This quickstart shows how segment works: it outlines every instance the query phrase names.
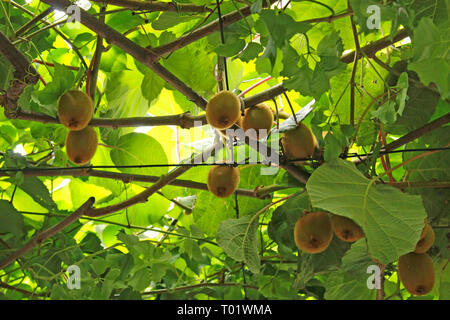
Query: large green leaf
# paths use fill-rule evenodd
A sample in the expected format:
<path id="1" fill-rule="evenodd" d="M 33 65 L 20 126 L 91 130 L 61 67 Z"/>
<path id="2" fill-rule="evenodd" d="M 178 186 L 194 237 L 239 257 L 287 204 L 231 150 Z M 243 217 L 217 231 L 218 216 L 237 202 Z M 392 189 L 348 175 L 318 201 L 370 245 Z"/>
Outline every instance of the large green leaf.
<path id="1" fill-rule="evenodd" d="M 417 28 L 414 29 L 414 35 L 413 39 L 414 49 L 414 56 L 413 61 L 408 65 L 409 69 L 417 72 L 421 81 L 426 85 L 434 82 L 438 87 L 439 91 L 444 99 L 450 97 L 450 56 L 448 52 L 448 46 L 449 36 L 447 32 L 442 32 L 433 22 L 430 18 L 422 18 Z"/>
<path id="2" fill-rule="evenodd" d="M 258 240 L 257 236 L 258 224 L 258 217 L 249 215 L 238 219 L 229 219 L 222 222 L 219 226 L 217 237 L 218 243 L 229 256 L 238 261 L 244 261 L 253 273 L 259 273 L 260 267 L 260 260 L 258 252 Z"/>
<path id="3" fill-rule="evenodd" d="M 33 200 L 40 204 L 43 207 L 51 211 L 57 209 L 57 205 L 53 200 L 47 188 L 42 181 L 35 177 L 24 177 L 23 182 L 19 186 L 20 188 L 33 198 Z"/>
<path id="4" fill-rule="evenodd" d="M 156 165 L 161 164 L 163 165 L 168 163 L 167 157 L 160 143 L 150 136 L 142 133 L 130 133 L 120 137 L 115 148 L 111 150 L 110 156 L 115 165 L 119 166 L 140 165 Z M 163 166 L 161 167 L 139 168 L 119 168 L 122 172 L 129 173 L 155 175 L 159 176 L 168 172 L 168 168 Z"/>
<path id="5" fill-rule="evenodd" d="M 367 247 L 364 239 L 361 239 L 353 244 L 351 248 L 342 259 L 342 264 L 341 269 L 330 274 L 327 279 L 326 286 L 325 298 L 331 300 L 373 300 L 376 295 L 376 289 L 369 289 L 367 283 L 371 273 L 368 273 L 368 267 L 372 266 L 376 267 L 376 263 L 371 260 L 367 252 Z"/>
<path id="6" fill-rule="evenodd" d="M 24 229 L 23 217 L 16 210 L 8 201 L 4 200 L 0 200 L 0 233 L 9 232 L 17 236 L 19 236 L 23 233 Z"/>
<path id="7" fill-rule="evenodd" d="M 369 252 L 373 258 L 377 259 L 383 263 L 388 263 L 396 260 L 399 256 L 414 250 L 422 229 L 426 214 L 420 197 L 403 193 L 396 188 L 389 186 L 375 183 L 375 180 L 369 180 L 360 173 L 352 163 L 339 159 L 323 165 L 314 171 L 307 183 L 307 189 L 314 207 L 322 208 L 332 213 L 344 216 L 353 220 L 362 227 L 368 242 Z"/>

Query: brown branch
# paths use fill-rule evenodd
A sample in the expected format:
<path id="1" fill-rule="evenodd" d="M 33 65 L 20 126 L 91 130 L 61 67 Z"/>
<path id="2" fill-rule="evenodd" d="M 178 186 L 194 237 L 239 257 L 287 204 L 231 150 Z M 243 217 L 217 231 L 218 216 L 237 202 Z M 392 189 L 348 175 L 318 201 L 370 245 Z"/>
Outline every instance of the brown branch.
<path id="1" fill-rule="evenodd" d="M 389 151 L 394 150 L 422 136 L 429 132 L 430 132 L 450 122 L 450 113 L 449 113 L 417 129 L 412 131 L 396 140 L 388 144 L 383 148 L 379 151 Z M 363 157 L 353 162 L 357 165 L 365 161 L 369 157 Z"/>
<path id="2" fill-rule="evenodd" d="M 236 286 L 240 286 L 257 290 L 259 288 L 257 287 L 252 285 L 241 283 L 200 283 L 198 284 L 190 285 L 168 289 L 160 289 L 144 292 L 143 291 L 142 295 L 164 294 L 172 293 L 174 292 L 185 291 L 198 288 L 209 287 L 215 287 Z"/>
<path id="3" fill-rule="evenodd" d="M 247 108 L 255 105 L 262 102 L 270 100 L 286 91 L 286 90 L 283 86 L 283 84 L 278 84 L 274 86 L 250 97 L 244 98 L 245 107 Z"/>
<path id="4" fill-rule="evenodd" d="M 188 45 L 210 34 L 220 30 L 219 20 L 217 19 L 207 25 L 189 33 L 169 43 L 156 48 L 147 47 L 159 56 L 163 56 Z M 222 17 L 223 23 L 223 27 L 226 27 L 252 14 L 251 13 L 250 5 L 237 11 L 227 14 Z M 304 20 L 300 22 L 309 23 L 330 22 L 353 14 L 350 10 L 341 14 L 333 16 Z M 266 7 L 267 5 L 265 1 L 263 1 L 263 6 Z M 269 1 L 270 3 L 274 3 L 276 1 Z"/>
<path id="5" fill-rule="evenodd" d="M 189 112 L 181 114 L 166 116 L 144 117 L 118 118 L 119 119 L 107 118 L 96 118 L 92 119 L 89 125 L 97 127 L 107 127 L 111 128 L 128 127 L 153 126 L 172 125 L 181 126 L 179 127 L 188 129 L 194 127 L 195 122 L 199 122 L 203 125 L 207 124 L 206 118 L 204 115 L 196 116 L 191 116 Z M 60 124 L 58 119 L 47 115 L 18 109 L 14 114 L 6 114 L 7 118 L 26 120 L 47 123 Z"/>
<path id="6" fill-rule="evenodd" d="M 22 172 L 25 177 L 42 177 L 61 176 L 84 177 L 95 177 L 109 179 L 120 180 L 125 183 L 129 183 L 134 181 L 141 182 L 155 183 L 161 178 L 157 176 L 124 173 L 91 169 L 88 169 L 76 167 L 69 167 L 67 168 L 62 168 L 55 170 L 44 170 L 46 169 L 39 170 L 38 168 L 31 170 L 24 170 Z M 256 190 L 244 189 L 237 189 L 236 192 L 241 196 L 261 198 L 267 197 L 270 193 L 287 188 L 286 186 L 274 185 L 260 188 Z M 167 184 L 173 186 L 189 188 L 208 191 L 207 184 L 190 180 L 176 179 Z M 0 171 L 0 177 L 14 176 L 16 172 L 10 172 Z"/>
<path id="7" fill-rule="evenodd" d="M 450 122 L 450 113 L 449 113 L 427 124 L 420 128 L 416 129 L 396 140 L 386 145 L 382 150 L 387 151 L 394 150 L 432 131 Z"/>
<path id="8" fill-rule="evenodd" d="M 385 265 L 383 264 L 378 264 L 378 266 L 380 269 L 380 288 L 378 289 L 377 290 L 376 300 L 384 300 L 385 296 L 384 285 L 385 279 L 384 275 Z"/>
<path id="9" fill-rule="evenodd" d="M 358 60 L 363 56 L 362 52 L 369 57 L 372 57 L 374 54 L 383 49 L 390 46 L 395 43 L 408 37 L 408 31 L 405 29 L 403 29 L 394 36 L 393 40 L 390 40 L 390 36 L 387 36 L 363 47 L 356 55 Z M 354 61 L 355 55 L 355 50 L 341 57 L 341 61 L 348 64 Z"/>
<path id="10" fill-rule="evenodd" d="M 19 288 L 12 286 L 6 283 L 0 281 L 0 287 L 3 288 L 21 293 L 29 297 L 33 298 L 37 298 L 45 296 L 43 294 L 35 293 Z"/>
<path id="11" fill-rule="evenodd" d="M 96 48 L 94 54 L 90 67 L 88 75 L 89 83 L 88 91 L 91 98 L 95 104 L 95 99 L 97 86 L 98 74 L 100 65 L 101 57 L 103 53 L 104 49 L 103 44 L 103 37 L 98 34 L 97 39 Z M 100 12 L 99 21 L 104 23 L 105 19 L 104 13 L 106 9 L 106 5 L 100 7 Z"/>
<path id="12" fill-rule="evenodd" d="M 0 52 L 11 64 L 15 68 L 14 78 L 11 82 L 5 96 L 4 106 L 7 112 L 13 112 L 17 107 L 17 102 L 24 89 L 29 85 L 36 84 L 39 79 L 39 76 L 33 66 L 27 59 L 9 40 L 1 31 L 0 34 Z"/>
<path id="13" fill-rule="evenodd" d="M 149 1 L 131 0 L 92 0 L 90 1 L 102 4 L 107 4 L 130 9 L 135 10 L 165 11 L 180 12 L 196 12 L 200 13 L 213 11 L 206 6 L 200 6 L 189 4 L 170 2 Z"/>
<path id="14" fill-rule="evenodd" d="M 25 32 L 29 30 L 33 25 L 39 22 L 52 12 L 53 12 L 53 8 L 48 8 L 38 15 L 35 16 L 21 27 L 15 32 L 15 38 L 19 37 L 21 35 Z"/>
<path id="15" fill-rule="evenodd" d="M 365 46 L 359 49 L 359 54 L 356 55 L 357 59 L 361 59 L 363 51 L 367 56 L 372 57 L 377 52 L 391 45 L 396 42 L 401 40 L 408 36 L 407 32 L 406 30 L 402 30 L 395 36 L 393 41 L 390 41 L 388 36 Z M 282 83 L 281 83 L 250 97 L 244 99 L 246 107 L 249 107 L 265 101 L 270 100 L 286 91 Z M 356 63 L 355 59 L 355 50 L 349 53 L 342 56 L 340 60 L 347 64 Z"/>
<path id="16" fill-rule="evenodd" d="M 160 57 L 164 55 L 168 54 L 176 50 L 186 46 L 206 36 L 219 30 L 220 29 L 219 20 L 217 19 L 209 24 L 187 34 L 171 42 L 156 48 L 146 47 L 152 50 L 156 55 Z M 224 28 L 250 15 L 251 11 L 250 6 L 248 6 L 228 14 L 227 14 L 222 17 L 223 25 Z"/>
<path id="17" fill-rule="evenodd" d="M 114 29 L 99 21 L 84 10 L 80 9 L 80 22 L 84 25 L 104 38 L 105 40 L 121 49 L 152 70 L 157 74 L 198 106 L 203 109 L 206 107 L 207 101 L 183 82 L 157 62 L 158 56 L 146 49 L 138 45 Z M 42 1 L 60 10 L 65 11 L 67 7 L 71 5 L 71 2 L 67 0 L 44 0 Z"/>
<path id="18" fill-rule="evenodd" d="M 51 227 L 44 231 L 37 233 L 37 235 L 21 248 L 11 255 L 2 261 L 0 261 L 0 269 L 4 268 L 18 259 L 27 253 L 31 250 L 37 245 L 61 231 L 76 221 L 91 208 L 95 201 L 95 198 L 91 197 L 78 209 L 75 212 L 68 216 L 57 224 Z"/>
<path id="19" fill-rule="evenodd" d="M 163 187 L 173 181 L 182 174 L 191 168 L 191 166 L 180 166 L 175 169 L 167 174 L 162 176 L 151 186 L 146 189 L 142 192 L 126 200 L 113 205 L 101 208 L 91 209 L 85 213 L 87 216 L 96 217 L 102 216 L 125 209 L 138 203 L 146 202 L 149 197 Z M 219 144 L 215 144 L 196 156 L 191 160 L 193 164 L 199 163 L 204 161 L 208 156 L 213 155 L 215 151 L 217 151 L 223 147 L 221 143 Z"/>

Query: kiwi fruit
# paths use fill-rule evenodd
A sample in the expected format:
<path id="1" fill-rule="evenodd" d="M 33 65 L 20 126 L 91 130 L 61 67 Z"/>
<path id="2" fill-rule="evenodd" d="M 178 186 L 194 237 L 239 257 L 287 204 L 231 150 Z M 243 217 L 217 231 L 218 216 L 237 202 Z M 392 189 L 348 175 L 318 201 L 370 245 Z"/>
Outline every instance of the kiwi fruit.
<path id="1" fill-rule="evenodd" d="M 269 132 L 272 127 L 274 117 L 273 113 L 271 109 L 268 105 L 264 103 L 260 103 L 245 110 L 245 114 L 242 121 L 242 129 L 246 132 L 250 129 L 254 129 L 256 132 L 256 136 L 251 137 L 256 139 L 264 138 Z M 258 131 L 261 129 L 265 129 L 267 132 L 263 135 Z M 249 131 L 249 136 L 252 136 Z"/>
<path id="2" fill-rule="evenodd" d="M 70 90 L 62 95 L 59 99 L 57 112 L 59 120 L 62 124 L 70 130 L 76 131 L 84 129 L 89 123 L 93 115 L 94 109 L 92 99 L 85 93 L 81 91 L 77 90 Z"/>
<path id="3" fill-rule="evenodd" d="M 412 252 L 399 257 L 398 263 L 398 272 L 401 281 L 408 292 L 414 295 L 419 295 L 417 296 L 425 295 L 432 290 L 434 283 L 434 269 L 432 260 L 427 253 L 419 254 Z"/>
<path id="4" fill-rule="evenodd" d="M 345 241 L 349 242 L 353 242 L 358 240 L 365 236 L 360 226 L 353 221 L 353 220 L 343 216 L 336 215 L 332 215 L 331 220 L 333 230 L 337 237 Z"/>
<path id="5" fill-rule="evenodd" d="M 425 236 L 427 232 L 427 229 L 428 221 L 426 217 L 424 220 L 424 226 L 421 233 L 419 240 L 422 240 Z"/>
<path id="6" fill-rule="evenodd" d="M 216 196 L 221 198 L 225 198 L 231 195 L 237 188 L 239 184 L 240 178 L 240 170 L 236 167 L 224 165 L 215 165 L 217 166 L 212 166 L 208 174 L 207 185 L 209 191 Z"/>
<path id="7" fill-rule="evenodd" d="M 419 240 L 416 245 L 416 247 L 414 251 L 415 253 L 422 254 L 426 252 L 430 249 L 433 244 L 435 240 L 435 234 L 433 228 L 427 223 L 424 228 L 425 229 L 425 233 L 424 237 Z"/>
<path id="8" fill-rule="evenodd" d="M 66 152 L 69 160 L 78 165 L 82 165 L 88 163 L 92 158 L 95 154 L 97 147 L 98 143 L 98 139 L 97 134 L 93 127 L 89 126 L 81 130 L 75 131 L 69 131 L 69 132 L 66 138 Z"/>
<path id="9" fill-rule="evenodd" d="M 208 102 L 206 108 L 206 118 L 208 123 L 215 128 L 221 130 L 226 129 L 230 127 L 238 121 L 241 115 L 241 104 L 239 99 L 233 92 L 229 91 L 221 91 L 213 96 Z"/>
<path id="10" fill-rule="evenodd" d="M 282 134 L 281 140 L 283 148 L 285 154 L 288 159 L 298 159 L 307 158 L 313 156 L 318 146 L 317 140 L 310 128 L 303 123 L 299 123 L 295 129 L 287 131 Z"/>
<path id="11" fill-rule="evenodd" d="M 331 222 L 328 213 L 319 211 L 315 212 L 307 212 L 301 217 L 297 221 L 294 228 L 294 237 L 296 245 L 299 249 L 309 253 L 319 253 L 325 250 L 330 244 L 333 234 Z"/>
<path id="12" fill-rule="evenodd" d="M 234 123 L 237 125 L 241 128 L 242 128 L 242 122 L 243 118 L 241 115 L 238 120 Z M 220 130 L 220 131 L 224 136 L 228 135 L 226 133 L 226 129 Z"/>

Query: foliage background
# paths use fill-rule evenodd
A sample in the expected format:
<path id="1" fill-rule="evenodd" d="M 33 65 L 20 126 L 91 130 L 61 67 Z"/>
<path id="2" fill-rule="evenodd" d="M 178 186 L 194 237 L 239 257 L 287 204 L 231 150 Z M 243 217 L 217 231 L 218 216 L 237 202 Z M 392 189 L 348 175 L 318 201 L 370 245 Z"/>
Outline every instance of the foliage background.
<path id="1" fill-rule="evenodd" d="M 205 190 L 190 187 L 196 183 L 206 185 L 208 166 L 194 166 L 176 178 L 189 182 L 183 186 L 165 185 L 143 202 L 99 218 L 86 216 L 33 248 L 31 252 L 0 270 L 0 298 L 8 299 L 270 299 L 417 299 L 403 289 L 396 272 L 397 257 L 414 249 L 426 216 L 434 228 L 437 240 L 429 252 L 435 266 L 435 287 L 424 299 L 448 299 L 450 293 L 449 254 L 448 247 L 450 159 L 449 151 L 393 153 L 380 159 L 379 149 L 436 120 L 449 119 L 449 0 L 420 1 L 416 0 L 376 1 L 349 0 L 291 1 L 265 8 L 265 1 L 223 1 L 220 5 L 222 15 L 250 6 L 251 14 L 224 28 L 225 46 L 217 31 L 163 56 L 158 63 L 201 97 L 210 98 L 218 88 L 215 72 L 219 55 L 227 57 L 228 88 L 238 93 L 271 76 L 244 97 L 261 94 L 281 83 L 288 95 L 272 94 L 266 103 L 290 113 L 289 103 L 297 113 L 314 98 L 313 111 L 303 121 L 309 125 L 318 138 L 325 162 L 312 162 L 300 169 L 309 179 L 306 183 L 282 168 L 275 177 L 260 175 L 261 165 L 242 165 L 239 189 L 248 194 L 257 187 L 265 186 L 268 197 L 238 196 L 239 220 L 236 216 L 235 198 L 218 199 Z M 49 170 L 30 175 L 6 169 L 73 167 L 65 153 L 66 129 L 55 121 L 46 124 L 35 115 L 55 119 L 58 96 L 75 86 L 85 91 L 90 85 L 96 106 L 95 119 L 151 118 L 184 114 L 203 115 L 202 107 L 129 53 L 110 43 L 82 24 L 58 23 L 65 18 L 56 10 L 18 34 L 21 27 L 56 1 L 0 1 L 0 30 L 35 67 L 42 80 L 25 88 L 17 104 L 24 117 L 0 114 L 1 188 L 0 213 L 0 262 L 40 232 L 77 210 L 92 195 L 97 209 L 117 204 L 145 191 L 152 183 L 116 177 L 126 174 L 159 177 L 174 171 L 174 167 L 130 168 L 108 168 L 115 180 L 88 171 L 49 175 Z M 214 131 L 207 125 L 189 128 L 163 123 L 156 125 L 97 127 L 100 144 L 91 166 L 116 166 L 177 163 L 214 142 Z M 142 11 L 110 5 L 103 9 L 103 2 L 85 1 L 87 12 L 141 47 L 160 48 L 218 18 L 216 4 L 206 0 L 177 1 L 216 10 L 212 12 Z M 292 234 L 293 226 L 304 210 L 322 209 L 355 219 L 367 236 L 352 245 L 334 238 L 327 251 L 313 255 L 297 251 Z M 449 126 L 433 127 L 398 148 L 421 149 L 448 147 L 450 133 Z M 389 40 L 402 29 L 408 34 L 394 45 L 346 62 L 343 57 L 384 37 Z M 379 260 L 384 271 L 384 291 L 367 289 L 367 266 L 374 264 L 371 258 Z M 8 90 L 14 78 L 14 67 L 4 56 L 0 56 L 0 89 Z M 68 290 L 66 267 L 76 264 L 82 269 L 81 290 Z M 375 155 L 359 166 L 338 157 L 345 150 L 358 153 L 373 151 Z M 381 29 L 367 29 L 367 6 L 373 4 L 381 8 Z"/>

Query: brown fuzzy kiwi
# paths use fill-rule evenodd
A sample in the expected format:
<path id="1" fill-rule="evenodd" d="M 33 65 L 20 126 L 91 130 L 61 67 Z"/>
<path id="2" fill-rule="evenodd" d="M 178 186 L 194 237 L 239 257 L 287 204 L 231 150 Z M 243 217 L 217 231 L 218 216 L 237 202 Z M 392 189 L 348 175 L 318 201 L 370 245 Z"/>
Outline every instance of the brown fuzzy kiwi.
<path id="1" fill-rule="evenodd" d="M 432 260 L 428 254 L 419 254 L 412 252 L 400 257 L 398 261 L 398 272 L 401 281 L 408 292 L 414 295 L 425 295 L 431 291 L 434 285 L 434 269 Z"/>
<path id="2" fill-rule="evenodd" d="M 330 219 L 328 213 L 319 211 L 307 213 L 306 211 L 304 216 L 299 218 L 294 228 L 294 237 L 296 245 L 299 249 L 309 253 L 319 253 L 325 250 L 329 245 L 333 237 L 333 233 Z"/>
<path id="3" fill-rule="evenodd" d="M 267 136 L 273 124 L 274 117 L 273 113 L 271 109 L 268 105 L 264 103 L 260 103 L 245 110 L 245 115 L 242 121 L 242 129 L 246 132 L 250 129 L 254 129 L 257 135 L 249 133 L 254 133 L 252 130 L 247 133 L 251 137 L 259 139 Z M 260 134 L 259 129 L 266 129 L 266 134 Z"/>
<path id="4" fill-rule="evenodd" d="M 239 120 L 239 118 L 241 115 L 241 104 L 239 99 L 233 92 L 229 91 L 221 91 L 213 96 L 208 102 L 206 108 L 206 118 L 208 123 L 215 128 L 221 130 L 226 129 L 230 127 Z"/>
<path id="5" fill-rule="evenodd" d="M 82 130 L 76 131 L 69 131 L 69 132 L 66 138 L 66 152 L 69 160 L 78 165 L 82 165 L 88 163 L 92 158 L 95 154 L 97 147 L 98 143 L 98 139 L 96 131 L 92 127 L 88 126 Z"/>
<path id="6" fill-rule="evenodd" d="M 333 230 L 337 237 L 338 237 L 342 240 L 349 242 L 353 242 L 358 240 L 365 236 L 360 226 L 353 221 L 353 220 L 346 217 L 341 216 L 337 215 L 332 215 L 331 219 Z"/>
<path id="7" fill-rule="evenodd" d="M 230 196 L 237 188 L 239 184 L 240 178 L 240 171 L 237 167 L 222 165 L 212 166 L 209 172 L 207 182 L 208 190 L 213 194 L 218 197 L 223 198 Z"/>
<path id="8" fill-rule="evenodd" d="M 433 228 L 427 223 L 424 229 L 425 229 L 425 233 L 424 237 L 419 240 L 414 251 L 416 253 L 421 254 L 426 252 L 430 249 L 433 244 L 435 240 L 435 234 Z"/>
<path id="9" fill-rule="evenodd" d="M 424 226 L 421 232 L 421 234 L 419 240 L 422 240 L 425 236 L 427 232 L 427 225 L 429 224 L 427 218 L 425 218 L 424 221 Z"/>
<path id="10" fill-rule="evenodd" d="M 237 125 L 241 128 L 242 128 L 242 121 L 243 117 L 241 115 L 238 120 L 234 123 Z M 226 133 L 226 129 L 220 130 L 220 131 L 224 136 L 228 135 Z"/>
<path id="11" fill-rule="evenodd" d="M 284 132 L 282 135 L 281 140 L 284 152 L 288 159 L 296 159 L 307 158 L 313 156 L 318 146 L 317 140 L 310 128 L 303 123 L 301 123 L 293 130 Z"/>
<path id="12" fill-rule="evenodd" d="M 61 96 L 58 101 L 58 107 L 57 111 L 59 120 L 62 124 L 70 130 L 75 131 L 81 130 L 85 128 L 89 123 L 93 115 L 94 109 L 92 99 L 85 93 L 81 91 L 77 90 L 70 90 Z"/>

